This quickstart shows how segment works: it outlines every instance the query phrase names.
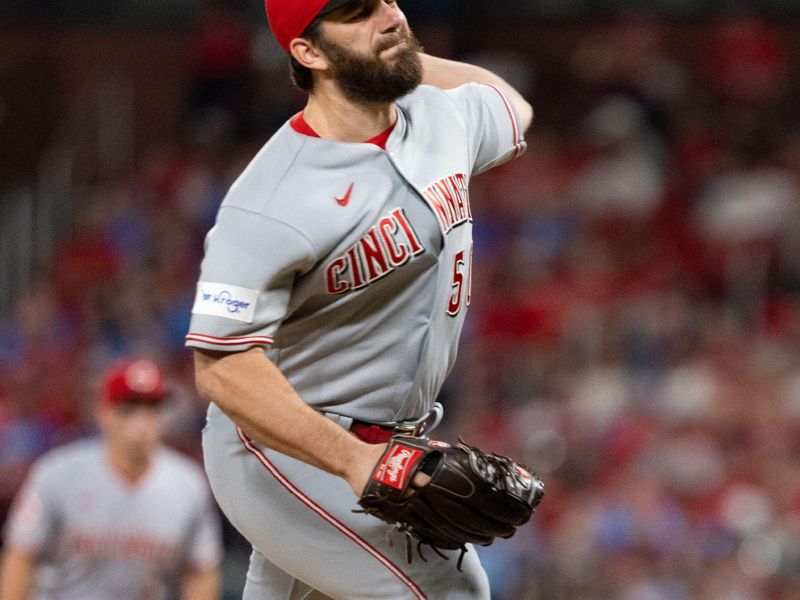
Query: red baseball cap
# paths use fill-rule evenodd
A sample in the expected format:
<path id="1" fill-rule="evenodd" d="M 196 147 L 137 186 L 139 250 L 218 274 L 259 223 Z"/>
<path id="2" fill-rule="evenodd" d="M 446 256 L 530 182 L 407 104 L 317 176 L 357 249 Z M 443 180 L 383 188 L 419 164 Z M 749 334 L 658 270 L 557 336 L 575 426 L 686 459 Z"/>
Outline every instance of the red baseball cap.
<path id="1" fill-rule="evenodd" d="M 119 363 L 110 369 L 104 376 L 101 399 L 105 404 L 113 406 L 126 402 L 141 402 L 156 405 L 166 398 L 168 394 L 165 376 L 157 364 L 148 359 L 136 359 Z"/>
<path id="2" fill-rule="evenodd" d="M 265 0 L 266 10 L 270 26 L 277 40 L 286 52 L 289 53 L 289 43 L 294 39 L 300 36 L 312 21 L 317 17 L 333 11 L 347 4 L 353 0 Z"/>

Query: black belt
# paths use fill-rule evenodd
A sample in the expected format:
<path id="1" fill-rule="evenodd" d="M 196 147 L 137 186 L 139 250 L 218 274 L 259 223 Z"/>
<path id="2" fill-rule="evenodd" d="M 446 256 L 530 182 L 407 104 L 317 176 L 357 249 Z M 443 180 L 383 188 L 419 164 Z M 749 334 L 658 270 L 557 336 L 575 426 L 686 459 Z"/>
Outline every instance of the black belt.
<path id="1" fill-rule="evenodd" d="M 336 421 L 362 439 L 370 443 L 381 443 L 386 441 L 394 435 L 404 435 L 421 436 L 435 428 L 439 423 L 443 414 L 443 406 L 435 401 L 433 408 L 423 417 L 417 420 L 388 423 L 378 423 L 359 420 L 332 413 L 324 413 L 330 418 Z"/>

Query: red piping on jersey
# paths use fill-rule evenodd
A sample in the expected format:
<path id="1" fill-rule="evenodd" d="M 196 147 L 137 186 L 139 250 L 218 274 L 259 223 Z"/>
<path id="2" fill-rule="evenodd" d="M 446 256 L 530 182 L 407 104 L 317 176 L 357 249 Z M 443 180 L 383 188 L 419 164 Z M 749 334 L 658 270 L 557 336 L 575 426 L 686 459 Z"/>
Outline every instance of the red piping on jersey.
<path id="1" fill-rule="evenodd" d="M 507 110 L 512 123 L 514 144 L 516 149 L 512 159 L 517 158 L 522 151 L 521 137 L 519 128 L 513 111 L 505 95 L 495 86 L 491 84 L 486 84 L 497 92 L 500 96 Z"/>
<path id="2" fill-rule="evenodd" d="M 312 137 L 320 137 L 309 125 L 304 118 L 303 112 L 300 112 L 293 117 L 290 121 L 291 127 L 298 133 Z M 376 145 L 385 151 L 386 143 L 396 123 L 393 124 L 383 132 L 365 141 L 364 143 L 370 143 Z"/>
<path id="3" fill-rule="evenodd" d="M 277 481 L 299 500 L 367 552 L 382 564 L 405 585 L 410 589 L 416 599 L 421 600 L 428 600 L 427 597 L 413 581 L 384 555 L 357 534 L 326 511 L 289 481 L 261 451 L 248 440 L 241 428 L 237 426 L 237 433 L 244 447 L 254 455 Z"/>
<path id="4" fill-rule="evenodd" d="M 185 340 L 218 345 L 241 345 L 245 344 L 266 345 L 271 345 L 274 341 L 273 337 L 265 336 L 252 336 L 230 337 L 218 337 L 204 334 L 190 333 L 186 335 Z"/>

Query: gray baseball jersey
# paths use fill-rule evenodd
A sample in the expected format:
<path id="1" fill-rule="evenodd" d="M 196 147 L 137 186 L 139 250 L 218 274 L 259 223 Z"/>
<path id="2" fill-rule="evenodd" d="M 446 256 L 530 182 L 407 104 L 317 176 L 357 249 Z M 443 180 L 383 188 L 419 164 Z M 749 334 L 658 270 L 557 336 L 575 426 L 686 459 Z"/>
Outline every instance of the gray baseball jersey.
<path id="1" fill-rule="evenodd" d="M 38 600 L 155 600 L 166 597 L 169 587 L 175 584 L 182 569 L 188 566 L 214 566 L 220 561 L 221 541 L 218 521 L 202 471 L 189 460 L 166 448 L 159 449 L 148 472 L 135 484 L 128 483 L 108 465 L 102 441 L 86 440 L 55 449 L 44 456 L 35 464 L 28 479 L 16 499 L 6 525 L 5 540 L 8 545 L 33 551 L 38 557 L 40 565 L 34 596 Z"/>
<path id="2" fill-rule="evenodd" d="M 417 418 L 429 411 L 455 359 L 458 339 L 470 298 L 471 216 L 468 187 L 471 176 L 518 155 L 525 148 L 511 104 L 495 87 L 470 83 L 448 92 L 424 85 L 398 102 L 398 120 L 384 150 L 372 144 L 339 142 L 302 135 L 287 124 L 273 136 L 231 188 L 209 233 L 187 344 L 199 348 L 230 351 L 261 345 L 308 405 L 367 421 L 384 422 Z"/>
<path id="3" fill-rule="evenodd" d="M 519 155 L 526 147 L 511 103 L 493 86 L 470 84 L 448 91 L 423 85 L 396 103 L 398 119 L 385 144 L 335 142 L 304 134 L 288 123 L 272 137 L 230 189 L 208 238 L 186 345 L 220 351 L 238 351 L 261 345 L 307 404 L 324 412 L 380 423 L 419 418 L 429 411 L 452 365 L 471 292 L 472 215 L 468 189 L 471 176 Z M 305 597 L 297 591 L 310 588 L 327 598 L 424 598 L 472 600 L 489 597 L 486 577 L 473 551 L 464 564 L 464 573 L 432 561 L 403 564 L 401 545 L 386 546 L 386 525 L 371 516 L 351 514 L 356 500 L 345 481 L 253 443 L 212 403 L 203 439 L 206 468 L 216 497 L 224 512 L 255 548 L 245 594 L 247 600 Z"/>

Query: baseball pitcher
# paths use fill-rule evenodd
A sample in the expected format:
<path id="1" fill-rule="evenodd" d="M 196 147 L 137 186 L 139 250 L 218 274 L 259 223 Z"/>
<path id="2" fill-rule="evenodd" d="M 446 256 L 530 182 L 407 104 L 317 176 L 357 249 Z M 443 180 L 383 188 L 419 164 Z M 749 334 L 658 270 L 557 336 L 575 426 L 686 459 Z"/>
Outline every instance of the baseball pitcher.
<path id="1" fill-rule="evenodd" d="M 254 546 L 244 596 L 248 600 L 299 599 L 487 599 L 490 588 L 473 546 L 509 536 L 528 519 L 544 493 L 541 482 L 522 466 L 462 443 L 452 445 L 426 437 L 443 412 L 434 401 L 455 359 L 458 340 L 471 297 L 472 219 L 468 186 L 473 176 L 520 155 L 525 149 L 523 134 L 532 120 L 531 106 L 501 78 L 481 68 L 424 55 L 397 2 L 385 0 L 265 0 L 270 27 L 290 59 L 294 83 L 309 95 L 305 108 L 277 131 L 233 184 L 208 235 L 187 344 L 195 350 L 197 389 L 211 402 L 203 442 L 206 469 L 216 498 L 227 517 Z"/>

